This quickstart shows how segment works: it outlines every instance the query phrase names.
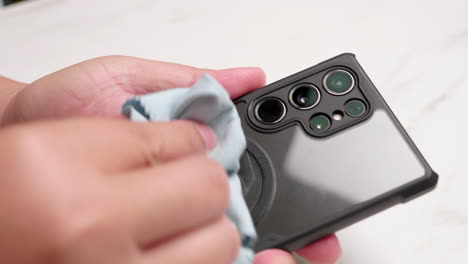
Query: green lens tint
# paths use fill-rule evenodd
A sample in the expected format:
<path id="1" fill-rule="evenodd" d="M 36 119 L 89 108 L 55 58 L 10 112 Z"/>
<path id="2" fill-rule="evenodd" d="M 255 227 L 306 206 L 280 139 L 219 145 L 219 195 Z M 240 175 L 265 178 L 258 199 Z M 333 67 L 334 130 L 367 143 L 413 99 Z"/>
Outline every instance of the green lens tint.
<path id="1" fill-rule="evenodd" d="M 348 93 L 354 86 L 354 79 L 350 73 L 346 71 L 342 70 L 334 70 L 327 74 L 324 79 L 324 85 L 328 92 L 335 95 L 342 95 Z"/>
<path id="2" fill-rule="evenodd" d="M 290 100 L 294 106 L 295 106 L 300 109 L 308 109 L 312 108 L 317 105 L 320 99 L 320 94 L 318 90 L 315 86 L 308 84 L 303 84 L 296 86 L 291 92 L 290 96 Z"/>
<path id="3" fill-rule="evenodd" d="M 353 117 L 358 117 L 363 115 L 366 111 L 366 106 L 363 102 L 359 100 L 354 99 L 346 103 L 345 108 L 346 113 L 350 116 Z"/>
<path id="4" fill-rule="evenodd" d="M 330 120 L 326 115 L 320 114 L 320 115 L 313 116 L 309 122 L 311 129 L 317 132 L 323 132 L 329 129 L 331 125 L 331 121 Z"/>

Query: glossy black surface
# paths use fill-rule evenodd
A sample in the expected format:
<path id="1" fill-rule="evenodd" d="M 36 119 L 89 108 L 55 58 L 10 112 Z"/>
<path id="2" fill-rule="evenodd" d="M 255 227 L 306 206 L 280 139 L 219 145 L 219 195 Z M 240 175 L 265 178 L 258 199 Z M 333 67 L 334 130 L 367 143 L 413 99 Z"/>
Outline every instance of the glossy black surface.
<path id="1" fill-rule="evenodd" d="M 259 235 L 257 250 L 273 247 L 280 247 L 293 250 L 397 203 L 402 202 L 428 191 L 436 184 L 437 176 L 430 168 L 352 55 L 344 54 L 256 91 L 236 100 L 236 106 L 241 116 L 243 128 L 248 139 L 248 152 L 242 159 L 240 175 L 243 181 L 245 196 L 255 222 Z M 252 105 L 267 96 L 274 96 L 282 100 L 287 106 L 287 114 L 280 122 L 271 125 L 259 124 L 252 116 Z M 340 120 L 331 119 L 331 127 L 324 134 L 311 129 L 309 123 L 311 117 L 317 114 L 323 114 L 331 117 L 336 110 L 345 113 L 345 104 L 351 99 L 358 99 L 366 104 L 366 113 L 358 117 L 345 116 Z M 291 106 L 287 96 L 292 86 L 306 82 L 317 87 L 323 95 L 318 105 L 311 109 L 301 110 Z M 322 79 L 327 72 L 337 68 L 348 69 L 355 77 L 354 89 L 344 95 L 333 95 L 325 92 Z"/>

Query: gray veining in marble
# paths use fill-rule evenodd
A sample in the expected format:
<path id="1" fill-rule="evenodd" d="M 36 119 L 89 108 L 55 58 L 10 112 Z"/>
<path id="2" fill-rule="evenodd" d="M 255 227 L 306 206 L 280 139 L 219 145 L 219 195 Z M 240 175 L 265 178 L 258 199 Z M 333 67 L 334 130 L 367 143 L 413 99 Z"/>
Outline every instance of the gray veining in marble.
<path id="1" fill-rule="evenodd" d="M 376 263 L 383 264 L 408 263 L 461 263 L 468 258 L 466 247 L 468 240 L 468 166 L 468 127 L 467 123 L 468 86 L 468 0 L 454 0 L 375 1 L 367 0 L 345 1 L 289 1 L 259 0 L 219 1 L 209 0 L 189 1 L 109 0 L 93 1 L 71 0 L 41 0 L 0 10 L 0 74 L 28 82 L 63 67 L 92 57 L 111 54 L 122 54 L 207 67 L 222 68 L 238 66 L 261 66 L 266 71 L 269 81 L 273 81 L 343 52 L 355 52 L 359 60 L 428 160 L 441 177 L 437 191 L 407 204 L 396 207 L 339 232 L 344 252 L 341 263 L 348 264 Z"/>

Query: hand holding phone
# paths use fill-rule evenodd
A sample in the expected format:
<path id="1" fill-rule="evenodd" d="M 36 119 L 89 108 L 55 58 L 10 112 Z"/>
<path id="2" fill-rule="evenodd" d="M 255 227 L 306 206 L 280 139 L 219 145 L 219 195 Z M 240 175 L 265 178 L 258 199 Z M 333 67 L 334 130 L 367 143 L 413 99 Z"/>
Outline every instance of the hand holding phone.
<path id="1" fill-rule="evenodd" d="M 343 54 L 234 100 L 249 144 L 241 162 L 241 176 L 246 199 L 259 235 L 256 250 L 275 247 L 295 250 L 307 244 L 394 205 L 408 201 L 434 188 L 438 177 L 425 160 L 355 58 L 354 54 Z"/>

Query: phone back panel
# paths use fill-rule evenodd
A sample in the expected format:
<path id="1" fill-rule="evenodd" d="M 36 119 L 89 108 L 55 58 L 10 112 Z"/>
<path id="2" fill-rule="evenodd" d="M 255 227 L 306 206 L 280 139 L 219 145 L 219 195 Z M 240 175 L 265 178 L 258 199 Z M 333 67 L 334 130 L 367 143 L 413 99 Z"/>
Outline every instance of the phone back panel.
<path id="1" fill-rule="evenodd" d="M 433 172 L 375 88 L 352 54 L 344 54 L 248 94 L 235 101 L 242 120 L 242 125 L 248 140 L 248 149 L 241 162 L 241 175 L 246 199 L 255 222 L 259 237 L 256 249 L 261 250 L 266 248 L 277 247 L 293 250 L 393 205 L 413 198 L 433 188 L 437 181 L 437 175 Z M 251 117 L 252 103 L 260 98 L 274 94 L 280 97 L 285 95 L 282 91 L 288 92 L 291 86 L 299 82 L 314 82 L 314 75 L 336 66 L 345 67 L 353 71 L 357 80 L 357 88 L 366 97 L 369 107 L 367 117 L 349 126 L 324 137 L 318 137 L 308 133 L 301 122 L 285 118 L 283 124 L 271 129 L 265 129 L 254 124 Z M 329 104 L 334 104 L 335 97 L 330 97 Z M 287 111 L 295 111 L 292 106 L 287 106 Z M 320 86 L 315 80 L 315 85 Z"/>

